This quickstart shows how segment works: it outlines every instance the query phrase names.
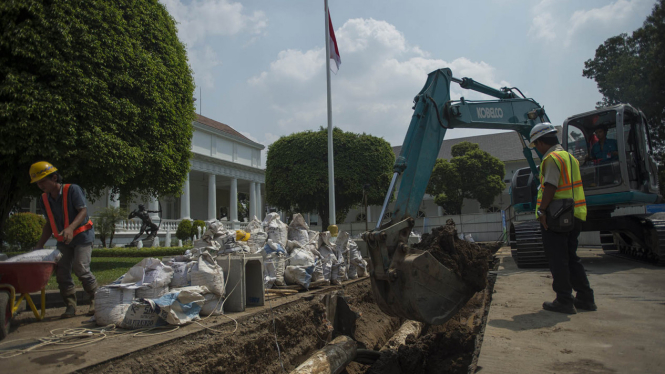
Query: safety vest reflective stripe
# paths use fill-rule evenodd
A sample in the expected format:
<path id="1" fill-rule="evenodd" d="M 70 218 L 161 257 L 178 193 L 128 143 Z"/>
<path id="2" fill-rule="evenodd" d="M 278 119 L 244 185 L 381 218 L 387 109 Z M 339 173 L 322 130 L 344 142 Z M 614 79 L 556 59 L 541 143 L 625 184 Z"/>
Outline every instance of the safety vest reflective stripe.
<path id="1" fill-rule="evenodd" d="M 543 184 L 543 171 L 546 158 L 551 156 L 561 173 L 560 176 L 559 184 L 554 195 L 554 200 L 563 199 L 570 199 L 575 198 L 574 205 L 575 212 L 574 213 L 576 217 L 582 220 L 586 220 L 587 211 L 584 191 L 578 161 L 564 151 L 555 151 L 551 153 L 541 161 L 540 176 L 541 187 Z M 543 187 L 538 190 L 537 203 L 537 208 L 539 208 L 542 202 Z"/>
<path id="2" fill-rule="evenodd" d="M 46 192 L 42 196 L 43 201 L 51 227 L 53 236 L 55 237 L 57 241 L 62 242 L 64 241 L 64 237 L 58 232 L 50 205 L 48 199 Z M 65 184 L 63 187 L 63 201 L 64 223 L 64 230 L 70 225 L 67 201 L 70 184 Z M 93 225 L 92 219 L 87 222 L 87 223 L 79 227 L 73 231 L 73 237 L 74 237 L 82 232 L 92 229 Z"/>
<path id="3" fill-rule="evenodd" d="M 569 186 L 571 185 L 569 177 L 569 174 L 567 169 L 566 164 L 560 156 L 554 152 L 551 152 L 550 156 L 556 157 L 559 161 L 560 168 L 561 178 L 564 182 L 562 186 Z"/>

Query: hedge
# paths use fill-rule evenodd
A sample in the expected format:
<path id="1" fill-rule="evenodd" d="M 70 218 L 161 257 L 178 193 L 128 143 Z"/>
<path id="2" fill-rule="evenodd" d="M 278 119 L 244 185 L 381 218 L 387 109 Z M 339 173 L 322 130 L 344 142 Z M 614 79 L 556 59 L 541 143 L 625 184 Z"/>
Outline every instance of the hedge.
<path id="1" fill-rule="evenodd" d="M 107 248 L 93 249 L 91 257 L 128 257 L 145 258 L 152 257 L 175 256 L 184 254 L 186 250 L 192 247 L 149 247 L 147 248 L 138 249 L 132 248 Z M 23 254 L 26 252 L 4 252 L 9 258 L 19 254 Z"/>

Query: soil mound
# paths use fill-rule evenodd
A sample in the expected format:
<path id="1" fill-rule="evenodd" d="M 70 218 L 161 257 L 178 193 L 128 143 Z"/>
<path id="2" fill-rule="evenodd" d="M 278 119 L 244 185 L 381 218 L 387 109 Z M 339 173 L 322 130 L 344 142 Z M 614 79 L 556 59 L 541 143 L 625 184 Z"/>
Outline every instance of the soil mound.
<path id="1" fill-rule="evenodd" d="M 417 249 L 429 252 L 441 263 L 459 276 L 473 292 L 478 292 L 483 290 L 487 284 L 487 276 L 489 269 L 489 263 L 491 256 L 490 251 L 474 243 L 459 239 L 453 219 L 449 219 L 445 226 L 440 226 L 432 229 L 430 234 L 423 234 L 421 242 L 413 246 Z"/>

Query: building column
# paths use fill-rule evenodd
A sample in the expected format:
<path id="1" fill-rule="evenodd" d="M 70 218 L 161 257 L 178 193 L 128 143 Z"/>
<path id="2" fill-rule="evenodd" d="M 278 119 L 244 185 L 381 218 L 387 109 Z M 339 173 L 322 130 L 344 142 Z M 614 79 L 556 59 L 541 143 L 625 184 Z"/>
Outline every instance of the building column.
<path id="1" fill-rule="evenodd" d="M 181 219 L 191 219 L 190 214 L 190 193 L 189 176 L 188 172 L 183 188 L 182 194 L 180 198 L 180 207 Z"/>
<path id="2" fill-rule="evenodd" d="M 30 213 L 31 213 L 35 214 L 37 209 L 37 198 L 31 198 L 30 201 L 30 205 L 29 210 L 30 208 Z"/>
<path id="3" fill-rule="evenodd" d="M 148 203 L 148 207 L 147 209 L 151 211 L 159 211 L 159 202 L 157 198 L 151 196 Z M 149 215 L 152 220 L 158 219 L 161 217 L 161 213 L 150 213 Z"/>
<path id="4" fill-rule="evenodd" d="M 257 218 L 261 221 L 263 221 L 263 217 L 265 210 L 263 207 L 262 202 L 261 187 L 261 183 L 256 183 L 256 214 Z"/>
<path id="5" fill-rule="evenodd" d="M 238 213 L 237 185 L 237 178 L 231 178 L 230 190 L 230 194 L 229 221 L 234 222 L 238 222 L 238 218 L 237 211 Z M 235 228 L 235 223 L 234 226 Z"/>
<path id="6" fill-rule="evenodd" d="M 120 208 L 120 195 L 118 194 L 113 194 L 111 190 L 109 188 L 108 195 L 108 202 L 107 206 L 110 207 Z"/>
<path id="7" fill-rule="evenodd" d="M 256 202 L 257 204 L 256 195 L 256 183 L 254 182 L 250 182 L 249 201 L 249 205 L 248 214 L 249 216 L 248 221 L 251 221 L 256 215 L 257 207 Z"/>
<path id="8" fill-rule="evenodd" d="M 209 174 L 208 177 L 208 220 L 216 220 L 217 216 L 216 191 L 216 174 Z"/>
<path id="9" fill-rule="evenodd" d="M 439 206 L 437 206 L 437 212 L 439 217 L 443 216 L 444 214 L 444 212 L 443 207 Z"/>
<path id="10" fill-rule="evenodd" d="M 372 222 L 371 207 L 372 206 L 367 206 L 366 215 L 366 220 L 369 224 L 370 223 Z M 363 207 L 364 209 L 364 206 Z"/>

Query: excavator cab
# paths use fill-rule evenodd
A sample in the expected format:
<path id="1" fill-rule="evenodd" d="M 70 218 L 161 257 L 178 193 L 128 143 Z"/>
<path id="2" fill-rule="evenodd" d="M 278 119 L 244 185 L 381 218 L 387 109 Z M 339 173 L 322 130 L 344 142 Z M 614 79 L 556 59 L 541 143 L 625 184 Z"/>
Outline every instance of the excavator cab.
<path id="1" fill-rule="evenodd" d="M 633 194 L 637 200 L 641 194 L 658 194 L 657 165 L 653 157 L 647 122 L 644 114 L 626 103 L 585 113 L 568 118 L 564 123 L 562 140 L 563 146 L 579 161 L 585 195 L 589 197 L 613 194 L 622 194 L 620 200 L 609 202 L 615 204 L 629 204 L 633 202 L 629 197 Z"/>

